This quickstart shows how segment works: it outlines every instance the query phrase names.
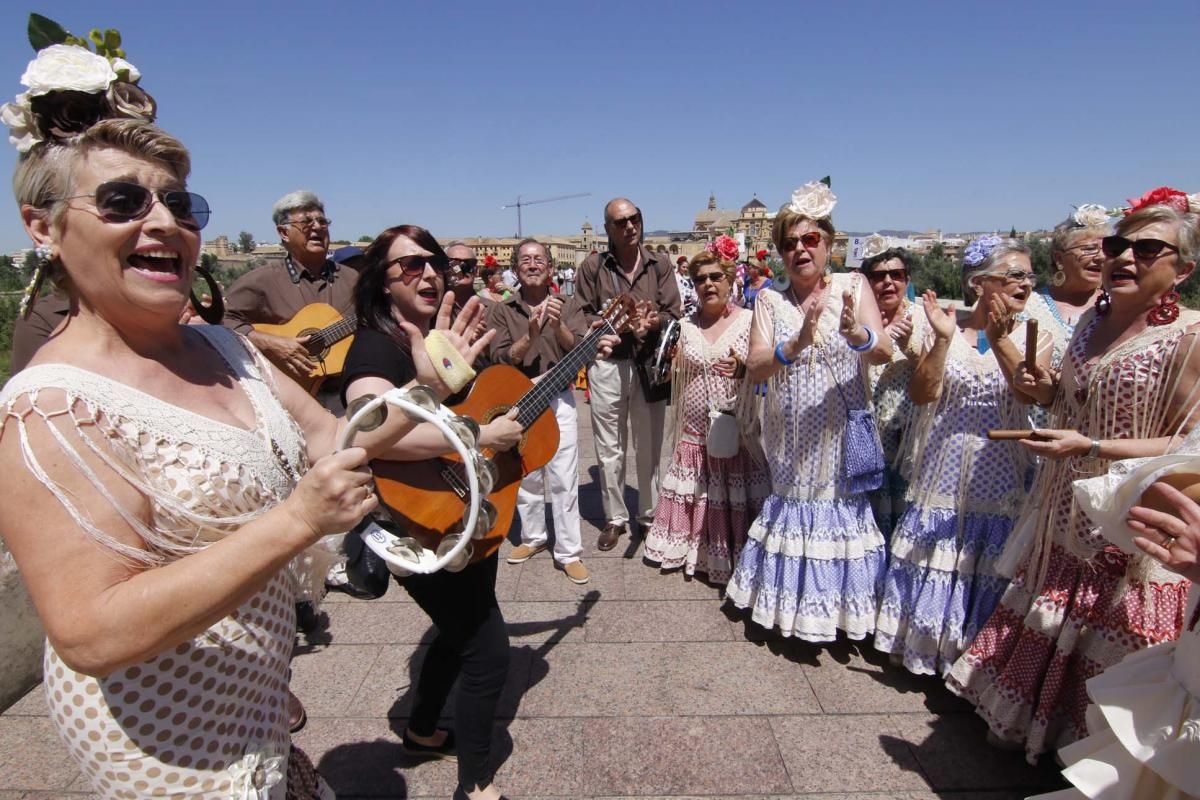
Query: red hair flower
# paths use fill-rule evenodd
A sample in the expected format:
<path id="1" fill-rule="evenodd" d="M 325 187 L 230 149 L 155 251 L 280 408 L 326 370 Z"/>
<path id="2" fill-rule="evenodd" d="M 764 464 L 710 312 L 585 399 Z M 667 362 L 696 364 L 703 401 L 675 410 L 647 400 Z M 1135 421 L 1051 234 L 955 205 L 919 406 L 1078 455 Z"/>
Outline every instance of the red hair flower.
<path id="1" fill-rule="evenodd" d="M 1145 193 L 1138 199 L 1127 199 L 1131 207 L 1125 211 L 1127 215 L 1146 207 L 1156 205 L 1166 205 L 1186 214 L 1189 207 L 1188 196 L 1182 191 L 1169 187 L 1164 186 L 1156 188 Z"/>
<path id="2" fill-rule="evenodd" d="M 722 234 L 713 241 L 706 245 L 706 250 L 715 254 L 722 260 L 731 261 L 736 261 L 739 254 L 739 245 L 735 239 L 727 235 Z"/>
<path id="3" fill-rule="evenodd" d="M 767 249 L 759 249 L 756 253 L 757 260 L 761 261 L 765 261 L 769 255 Z"/>
<path id="4" fill-rule="evenodd" d="M 484 260 L 484 267 L 493 267 L 497 266 L 498 262 L 494 255 L 486 254 Z"/>

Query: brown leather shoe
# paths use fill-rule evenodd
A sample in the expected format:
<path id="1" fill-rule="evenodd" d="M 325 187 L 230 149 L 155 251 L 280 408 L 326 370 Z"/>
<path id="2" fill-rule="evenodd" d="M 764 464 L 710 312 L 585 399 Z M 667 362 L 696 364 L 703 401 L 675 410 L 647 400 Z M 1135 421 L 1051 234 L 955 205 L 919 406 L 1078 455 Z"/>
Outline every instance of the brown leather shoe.
<path id="1" fill-rule="evenodd" d="M 616 545 L 620 536 L 627 532 L 625 523 L 609 523 L 605 527 L 598 538 L 597 543 L 598 550 L 607 551 L 613 549 Z"/>

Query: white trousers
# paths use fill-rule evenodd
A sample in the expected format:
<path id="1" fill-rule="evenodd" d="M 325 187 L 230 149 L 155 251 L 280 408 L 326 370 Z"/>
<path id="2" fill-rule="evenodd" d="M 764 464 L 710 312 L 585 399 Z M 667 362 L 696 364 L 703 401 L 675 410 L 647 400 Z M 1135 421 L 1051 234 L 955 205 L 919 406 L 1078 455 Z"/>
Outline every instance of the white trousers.
<path id="1" fill-rule="evenodd" d="M 624 498 L 626 452 L 630 441 L 627 431 L 632 428 L 632 445 L 636 451 L 636 464 L 638 499 L 637 521 L 646 529 L 652 524 L 658 492 L 658 468 L 662 453 L 666 402 L 647 403 L 632 360 L 597 361 L 589 369 L 588 382 L 595 449 L 599 468 L 603 509 L 608 523 L 624 524 L 630 521 Z"/>
<path id="2" fill-rule="evenodd" d="M 573 391 L 568 389 L 550 401 L 550 408 L 556 416 L 560 434 L 559 449 L 547 465 L 527 475 L 522 481 L 518 491 L 517 508 L 521 521 L 521 537 L 523 543 L 532 546 L 544 545 L 548 538 L 545 517 L 545 490 L 548 482 L 555 535 L 553 554 L 557 563 L 564 564 L 580 560 L 582 552 L 581 523 L 579 508 L 578 441 L 577 413 Z"/>

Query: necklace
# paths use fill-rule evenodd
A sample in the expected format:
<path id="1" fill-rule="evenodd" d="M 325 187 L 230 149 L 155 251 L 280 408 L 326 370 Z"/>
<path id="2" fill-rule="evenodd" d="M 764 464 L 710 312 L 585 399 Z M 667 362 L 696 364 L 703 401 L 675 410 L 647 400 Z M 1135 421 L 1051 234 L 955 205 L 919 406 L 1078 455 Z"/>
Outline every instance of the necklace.
<path id="1" fill-rule="evenodd" d="M 1042 296 L 1052 315 L 1059 324 L 1066 330 L 1068 334 L 1073 334 L 1075 327 L 1075 323 L 1063 317 L 1058 307 L 1057 303 L 1050 294 L 1048 287 L 1043 287 L 1037 291 Z"/>

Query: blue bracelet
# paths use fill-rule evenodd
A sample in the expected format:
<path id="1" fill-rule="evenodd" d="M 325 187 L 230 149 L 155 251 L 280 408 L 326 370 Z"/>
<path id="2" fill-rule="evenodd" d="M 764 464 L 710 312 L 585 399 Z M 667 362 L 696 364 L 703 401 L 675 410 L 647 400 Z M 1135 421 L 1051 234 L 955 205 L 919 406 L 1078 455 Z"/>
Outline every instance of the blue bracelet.
<path id="1" fill-rule="evenodd" d="M 788 359 L 783 353 L 782 347 L 784 346 L 780 342 L 775 349 L 775 357 L 777 361 L 786 366 L 792 365 L 796 359 Z"/>
<path id="2" fill-rule="evenodd" d="M 847 342 L 850 349 L 856 352 L 864 353 L 873 349 L 877 341 L 877 338 L 874 330 L 868 327 L 866 329 L 868 333 L 868 339 L 863 345 L 856 345 Z"/>

